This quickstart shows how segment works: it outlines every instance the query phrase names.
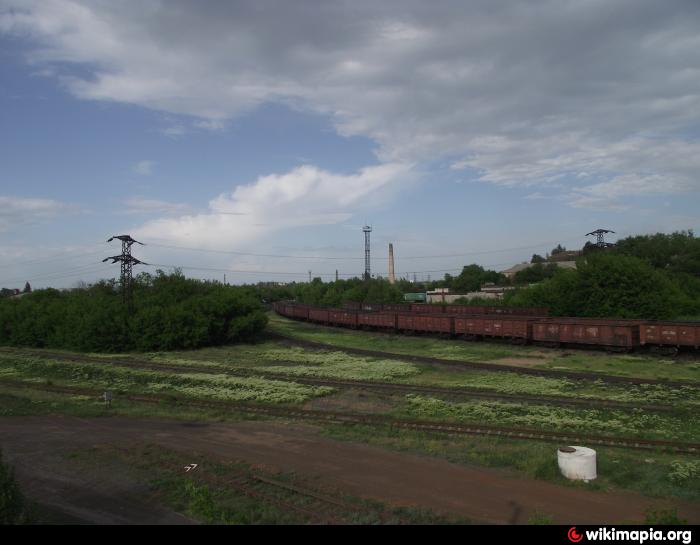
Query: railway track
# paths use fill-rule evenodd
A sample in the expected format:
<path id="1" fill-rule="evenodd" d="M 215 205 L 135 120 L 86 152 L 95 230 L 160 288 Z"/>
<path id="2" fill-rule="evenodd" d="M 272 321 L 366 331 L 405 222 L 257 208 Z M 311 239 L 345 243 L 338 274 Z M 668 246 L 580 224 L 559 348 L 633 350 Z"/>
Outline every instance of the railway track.
<path id="1" fill-rule="evenodd" d="M 483 436 L 523 440 L 531 440 L 569 444 L 585 444 L 634 449 L 653 450 L 661 450 L 684 454 L 700 455 L 700 443 L 609 436 L 571 432 L 548 431 L 520 428 L 493 426 L 476 423 L 464 423 L 437 421 L 401 419 L 379 415 L 325 411 L 285 407 L 265 406 L 241 402 L 188 399 L 175 396 L 159 396 L 147 394 L 128 394 L 121 397 L 130 401 L 146 403 L 159 403 L 168 402 L 180 405 L 201 408 L 228 409 L 251 415 L 297 419 L 334 424 L 345 424 L 395 428 L 437 433 Z M 95 389 L 60 386 L 4 380 L 1 382 L 21 387 L 59 393 L 100 396 L 102 392 Z"/>
<path id="2" fill-rule="evenodd" d="M 278 333 L 268 333 L 271 338 L 280 340 L 291 345 L 311 349 L 336 351 L 368 357 L 373 357 L 433 365 L 438 365 L 480 370 L 491 372 L 512 373 L 551 378 L 566 378 L 580 380 L 601 381 L 607 383 L 640 385 L 644 384 L 661 385 L 677 388 L 686 387 L 698 387 L 698 383 L 691 381 L 643 378 L 578 371 L 566 371 L 555 369 L 540 369 L 492 363 L 454 360 L 435 358 L 339 346 L 315 341 L 304 340 Z"/>
<path id="3" fill-rule="evenodd" d="M 343 379 L 331 379 L 267 372 L 263 370 L 225 369 L 213 366 L 199 366 L 195 367 L 172 364 L 155 364 L 150 362 L 127 360 L 107 360 L 78 355 L 71 355 L 38 351 L 13 351 L 0 349 L 0 353 L 10 353 L 22 356 L 35 356 L 60 360 L 101 365 L 111 364 L 123 367 L 146 370 L 169 371 L 180 373 L 206 373 L 248 377 L 253 376 L 288 381 L 315 386 L 327 386 L 337 388 L 354 388 L 392 394 L 399 393 L 420 393 L 534 404 L 547 404 L 560 406 L 596 409 L 604 408 L 628 411 L 673 412 L 678 410 L 673 405 L 650 404 L 636 404 L 599 398 L 575 398 L 563 396 L 514 394 L 487 391 L 482 389 L 463 387 L 448 387 Z"/>

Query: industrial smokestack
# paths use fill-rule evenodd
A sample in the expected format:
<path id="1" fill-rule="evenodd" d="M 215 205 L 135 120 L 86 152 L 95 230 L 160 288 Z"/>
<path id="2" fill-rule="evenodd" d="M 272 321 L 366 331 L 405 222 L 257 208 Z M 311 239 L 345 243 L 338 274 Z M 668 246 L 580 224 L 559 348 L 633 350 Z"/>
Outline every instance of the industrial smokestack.
<path id="1" fill-rule="evenodd" d="M 389 280 L 390 284 L 394 284 L 395 282 L 394 262 L 393 245 L 392 243 L 389 243 L 389 261 L 388 266 Z"/>

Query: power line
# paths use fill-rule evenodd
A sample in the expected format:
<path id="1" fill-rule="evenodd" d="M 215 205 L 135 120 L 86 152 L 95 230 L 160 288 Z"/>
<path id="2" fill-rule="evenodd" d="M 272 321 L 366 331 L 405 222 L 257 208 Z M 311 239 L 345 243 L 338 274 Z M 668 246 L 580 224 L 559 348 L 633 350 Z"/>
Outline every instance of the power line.
<path id="1" fill-rule="evenodd" d="M 303 256 L 293 255 L 271 254 L 262 254 L 243 252 L 228 250 L 211 249 L 197 248 L 149 243 L 148 246 L 172 249 L 210 253 L 214 253 L 245 256 L 275 258 L 296 259 L 329 260 L 358 260 L 365 259 L 362 257 L 344 257 L 322 256 Z"/>
<path id="2" fill-rule="evenodd" d="M 66 252 L 49 257 L 21 262 L 14 262 L 0 265 L 0 268 L 9 268 L 17 266 L 30 265 L 35 265 L 57 261 L 70 260 L 77 258 L 101 254 L 104 252 L 100 251 L 88 252 L 79 254 L 67 255 Z"/>
<path id="3" fill-rule="evenodd" d="M 102 270 L 106 266 L 93 264 L 84 265 L 56 271 L 53 271 L 42 274 L 31 276 L 18 277 L 10 279 L 3 280 L 1 284 L 6 285 L 17 282 L 41 280 L 53 276 L 66 274 L 71 275 L 91 272 L 95 272 L 91 270 L 94 269 Z"/>
<path id="4" fill-rule="evenodd" d="M 180 250 L 224 254 L 293 259 L 334 260 L 353 260 L 366 259 L 363 257 L 306 256 L 275 254 L 261 254 L 215 249 L 196 248 L 150 243 L 149 246 Z M 3 281 L 5 285 L 27 280 L 32 281 L 47 279 L 56 279 L 97 272 L 104 269 L 95 269 L 93 264 L 86 265 L 29 277 L 21 277 Z M 222 268 L 183 266 L 164 264 L 154 264 L 154 266 L 187 270 L 214 271 L 238 274 L 263 275 L 302 276 L 308 273 L 285 271 L 244 270 Z M 535 245 L 452 254 L 425 256 L 410 256 L 401 258 L 400 260 L 454 258 L 475 255 L 486 255 L 536 248 L 557 243 L 555 242 L 545 242 Z M 461 268 L 419 271 L 406 271 L 394 273 L 400 275 L 461 272 Z M 43 258 L 36 260 L 3 265 L 5 267 L 34 264 L 53 261 L 55 258 Z M 56 260 L 95 255 L 102 252 L 88 252 L 72 256 L 55 256 Z M 338 274 L 339 277 L 351 278 L 358 276 L 355 274 Z M 334 277 L 334 272 L 316 275 L 322 277 Z M 481 265 L 485 267 L 498 267 L 507 265 L 507 263 L 492 265 Z M 575 239 L 558 241 L 568 243 Z"/>
<path id="5" fill-rule="evenodd" d="M 364 260 L 366 257 L 311 256 L 279 254 L 263 254 L 217 249 L 198 248 L 150 243 L 147 246 L 187 251 L 192 251 L 208 253 L 274 258 L 321 260 Z M 523 246 L 510 248 L 467 252 L 453 254 L 410 256 L 405 256 L 401 258 L 402 260 L 415 259 L 435 259 L 444 258 L 463 257 L 475 255 L 483 255 L 530 249 L 535 249 L 550 245 L 556 244 L 573 242 L 580 239 L 569 239 L 556 241 L 544 242 L 534 245 Z"/>

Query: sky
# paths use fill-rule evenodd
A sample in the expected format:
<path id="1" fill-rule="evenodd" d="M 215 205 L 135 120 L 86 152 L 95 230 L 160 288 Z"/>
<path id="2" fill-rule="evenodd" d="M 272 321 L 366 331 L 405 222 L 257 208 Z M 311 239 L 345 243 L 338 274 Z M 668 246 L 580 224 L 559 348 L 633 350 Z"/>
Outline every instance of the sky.
<path id="1" fill-rule="evenodd" d="M 700 228 L 700 2 L 694 0 L 409 1 L 140 1 L 0 0 L 0 287 L 69 287 L 118 275 L 118 266 L 101 262 L 121 249 L 109 237 L 128 233 L 146 245 L 134 247 L 134 255 L 150 265 L 134 269 L 152 272 L 180 267 L 187 276 L 241 282 L 308 280 L 309 272 L 326 280 L 359 276 L 364 272 L 364 224 L 371 224 L 372 274 L 386 276 L 388 244 L 393 242 L 398 276 L 438 279 L 472 262 L 500 271 L 559 245 L 578 250 L 597 227 L 614 230 L 608 241 L 631 235 Z"/>

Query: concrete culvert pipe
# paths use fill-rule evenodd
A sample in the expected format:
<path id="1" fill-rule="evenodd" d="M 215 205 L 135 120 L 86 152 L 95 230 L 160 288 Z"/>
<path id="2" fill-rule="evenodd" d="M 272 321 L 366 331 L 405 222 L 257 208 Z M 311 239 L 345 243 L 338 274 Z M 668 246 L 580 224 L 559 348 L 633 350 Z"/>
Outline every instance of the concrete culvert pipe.
<path id="1" fill-rule="evenodd" d="M 566 446 L 558 449 L 558 463 L 561 473 L 567 478 L 571 480 L 582 480 L 587 482 L 597 478 L 597 468 L 596 451 L 587 447 L 579 446 Z"/>

